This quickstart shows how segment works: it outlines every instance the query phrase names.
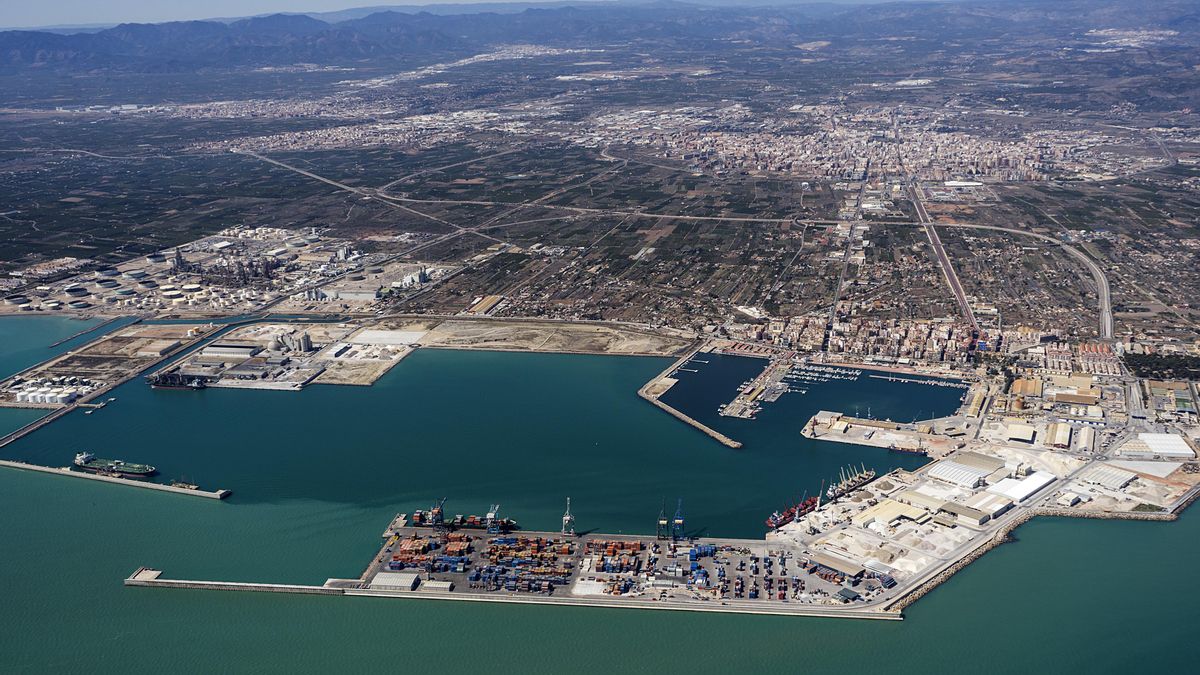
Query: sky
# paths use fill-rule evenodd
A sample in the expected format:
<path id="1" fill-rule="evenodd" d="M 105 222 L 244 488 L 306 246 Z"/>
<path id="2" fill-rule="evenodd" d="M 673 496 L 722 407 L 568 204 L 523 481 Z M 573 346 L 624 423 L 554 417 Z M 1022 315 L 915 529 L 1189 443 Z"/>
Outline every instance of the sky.
<path id="1" fill-rule="evenodd" d="M 305 12 L 337 10 L 363 6 L 414 4 L 436 4 L 440 0 L 357 0 L 206 0 L 199 2 L 192 0 L 52 0 L 41 2 L 25 0 L 0 0 L 0 27 L 26 27 L 68 25 L 111 24 L 126 22 L 153 22 L 221 17 L 238 17 L 277 12 Z M 471 2 L 475 0 L 453 0 L 457 2 Z"/>

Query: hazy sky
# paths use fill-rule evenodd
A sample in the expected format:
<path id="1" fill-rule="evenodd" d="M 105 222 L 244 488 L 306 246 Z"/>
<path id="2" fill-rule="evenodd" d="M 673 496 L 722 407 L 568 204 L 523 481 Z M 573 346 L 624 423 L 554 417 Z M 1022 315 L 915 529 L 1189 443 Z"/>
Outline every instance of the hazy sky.
<path id="1" fill-rule="evenodd" d="M 192 0 L 45 0 L 40 2 L 29 0 L 0 0 L 0 27 L 17 27 L 132 22 L 154 22 L 187 19 L 246 16 L 275 12 L 325 11 L 367 6 L 411 4 L 437 4 L 439 0 L 293 0 L 206 0 L 199 2 Z M 453 0 L 457 2 L 470 2 L 473 0 Z"/>

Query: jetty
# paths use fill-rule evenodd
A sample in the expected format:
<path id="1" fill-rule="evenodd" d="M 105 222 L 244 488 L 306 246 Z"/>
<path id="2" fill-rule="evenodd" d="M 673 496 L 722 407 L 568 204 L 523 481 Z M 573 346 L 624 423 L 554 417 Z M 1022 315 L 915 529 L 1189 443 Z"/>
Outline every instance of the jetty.
<path id="1" fill-rule="evenodd" d="M 703 345 L 697 345 L 641 387 L 638 391 L 639 396 L 672 416 L 697 429 L 726 446 L 735 449 L 742 447 L 742 443 L 733 439 L 674 408 L 664 403 L 659 398 L 678 382 L 672 375 L 686 364 L 702 351 Z"/>
<path id="2" fill-rule="evenodd" d="M 49 474 L 130 486 L 159 491 L 218 500 L 222 500 L 231 495 L 232 491 L 223 489 L 212 491 L 188 488 L 140 480 L 75 471 L 67 467 L 50 467 L 11 460 L 0 460 L 0 466 L 4 467 Z"/>

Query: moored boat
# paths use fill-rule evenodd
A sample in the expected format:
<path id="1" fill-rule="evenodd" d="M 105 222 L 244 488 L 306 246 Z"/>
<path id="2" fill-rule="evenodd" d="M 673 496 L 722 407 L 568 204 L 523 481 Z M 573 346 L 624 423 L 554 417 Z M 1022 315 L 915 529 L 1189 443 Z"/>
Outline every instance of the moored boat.
<path id="1" fill-rule="evenodd" d="M 81 452 L 75 455 L 73 464 L 78 469 L 107 476 L 130 477 L 149 477 L 157 472 L 155 467 L 147 464 L 131 463 L 119 460 L 99 458 L 90 452 Z"/>

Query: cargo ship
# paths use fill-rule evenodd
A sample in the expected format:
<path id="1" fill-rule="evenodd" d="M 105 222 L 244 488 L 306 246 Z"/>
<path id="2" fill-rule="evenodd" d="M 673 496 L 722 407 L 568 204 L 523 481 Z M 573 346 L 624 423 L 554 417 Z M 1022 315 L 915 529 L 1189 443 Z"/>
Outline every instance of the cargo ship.
<path id="1" fill-rule="evenodd" d="M 843 469 L 840 473 L 838 482 L 830 485 L 826 492 L 826 497 L 830 499 L 836 499 L 868 483 L 875 478 L 876 473 L 873 469 L 869 469 L 862 467 L 855 471 L 852 466 L 847 469 Z"/>
<path id="2" fill-rule="evenodd" d="M 451 519 L 445 519 L 442 509 L 443 500 L 434 505 L 429 511 L 417 510 L 413 512 L 411 519 L 411 525 L 415 527 L 445 527 L 451 529 L 471 529 L 486 530 L 494 532 L 508 532 L 521 529 L 515 520 L 508 518 L 501 518 L 497 516 L 498 506 L 494 506 L 488 517 L 456 515 Z"/>
<path id="3" fill-rule="evenodd" d="M 799 518 L 812 512 L 819 506 L 819 499 L 816 497 L 807 497 L 800 502 L 788 508 L 781 512 L 777 511 L 767 518 L 765 522 L 768 528 L 775 530 L 794 521 Z"/>
<path id="4" fill-rule="evenodd" d="M 148 464 L 127 463 L 122 460 L 117 460 L 98 458 L 91 452 L 81 452 L 75 456 L 73 465 L 81 470 L 108 476 L 127 477 L 133 477 L 137 478 L 148 477 L 156 473 L 156 468 Z"/>

